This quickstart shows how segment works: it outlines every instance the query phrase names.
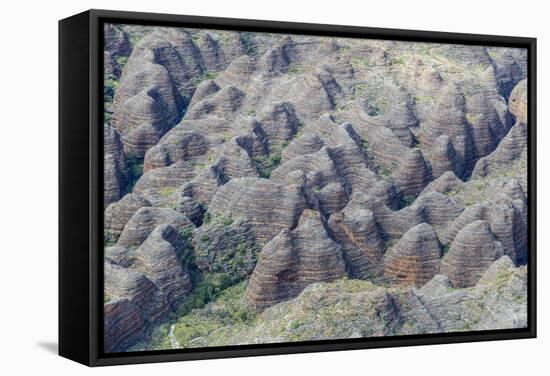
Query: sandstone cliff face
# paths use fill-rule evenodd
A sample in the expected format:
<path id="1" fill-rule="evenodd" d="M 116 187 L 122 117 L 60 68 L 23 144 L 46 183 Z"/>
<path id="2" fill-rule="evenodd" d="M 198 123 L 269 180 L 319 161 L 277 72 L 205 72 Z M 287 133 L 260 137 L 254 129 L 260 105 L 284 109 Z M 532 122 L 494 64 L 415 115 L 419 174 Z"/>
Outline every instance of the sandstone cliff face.
<path id="1" fill-rule="evenodd" d="M 450 248 L 448 254 L 442 259 L 441 270 L 442 274 L 447 275 L 453 286 L 460 287 L 466 287 L 475 285 L 485 270 L 497 259 L 504 255 L 502 245 L 491 231 L 489 223 L 485 221 L 474 221 L 463 228 L 456 236 Z"/>
<path id="2" fill-rule="evenodd" d="M 104 264 L 105 282 L 105 294 L 111 299 L 127 299 L 135 310 L 140 314 L 140 321 L 145 321 L 151 323 L 155 322 L 164 315 L 169 312 L 169 306 L 165 297 L 157 285 L 154 284 L 148 276 L 134 268 L 123 267 L 113 262 L 109 261 Z"/>
<path id="3" fill-rule="evenodd" d="M 122 231 L 127 223 L 138 210 L 143 207 L 149 207 L 150 203 L 144 198 L 134 193 L 131 193 L 124 196 L 123 198 L 107 207 L 104 214 L 105 218 L 104 223 L 104 234 L 105 238 L 113 242 L 117 241 Z"/>
<path id="4" fill-rule="evenodd" d="M 282 230 L 294 227 L 297 223 L 299 217 L 305 207 L 305 200 L 301 186 L 296 185 L 286 186 L 266 179 L 250 178 L 232 180 L 220 188 L 210 203 L 209 212 L 214 216 L 219 215 L 234 218 L 244 217 L 251 225 L 253 235 L 260 244 L 264 244 Z"/>
<path id="5" fill-rule="evenodd" d="M 515 86 L 510 95 L 509 102 L 509 110 L 511 114 L 515 116 L 517 123 L 528 123 L 527 110 L 527 81 L 528 80 L 524 79 Z"/>
<path id="6" fill-rule="evenodd" d="M 526 267 L 516 268 L 510 259 L 505 256 L 492 263 L 475 286 L 461 289 L 453 288 L 446 276 L 438 274 L 422 287 L 398 287 L 386 288 L 375 285 L 368 281 L 352 280 L 341 280 L 329 283 L 317 283 L 310 285 L 297 297 L 267 309 L 252 320 L 227 326 L 213 313 L 226 308 L 225 304 L 215 302 L 207 307 L 177 321 L 175 325 L 175 336 L 183 347 L 195 347 L 252 344 L 387 336 L 396 335 L 461 332 L 502 328 L 525 328 L 527 324 L 526 296 L 527 282 Z M 199 318 L 203 326 L 210 324 L 210 328 L 195 335 L 180 335 L 180 327 L 184 328 Z M 323 316 L 331 319 L 323 321 Z"/>
<path id="7" fill-rule="evenodd" d="M 143 338 L 144 332 L 144 325 L 140 316 L 133 305 L 126 299 L 112 300 L 104 304 L 104 348 L 106 352 L 116 352 L 123 351 L 130 347 Z"/>
<path id="8" fill-rule="evenodd" d="M 527 248 L 526 237 L 527 219 L 525 215 L 525 211 L 526 203 L 524 194 L 518 180 L 510 180 L 492 185 L 493 190 L 486 201 L 472 205 L 462 212 L 454 221 L 449 223 L 441 233 L 442 241 L 446 244 L 453 244 L 458 233 L 467 225 L 477 220 L 485 220 L 490 224 L 491 230 L 500 242 L 503 248 L 503 252 L 511 258 L 516 264 L 524 264 L 527 258 Z"/>
<path id="9" fill-rule="evenodd" d="M 169 225 L 159 225 L 150 234 L 140 247 L 136 249 L 130 249 L 119 246 L 106 249 L 106 256 L 104 268 L 104 294 L 108 302 L 105 306 L 106 325 L 105 330 L 105 344 L 112 352 L 123 351 L 140 341 L 146 333 L 146 328 L 158 323 L 172 310 L 178 307 L 192 288 L 192 284 L 188 268 L 190 245 Z"/>
<path id="10" fill-rule="evenodd" d="M 407 231 L 391 251 L 385 254 L 385 268 L 384 272 L 387 276 L 396 278 L 400 284 L 410 284 L 423 285 L 431 279 L 438 273 L 440 261 L 441 253 L 439 241 L 436 233 L 430 225 L 424 223 L 416 226 Z"/>
<path id="11" fill-rule="evenodd" d="M 119 79 L 126 61 L 132 51 L 132 47 L 128 35 L 123 28 L 117 25 L 109 24 L 104 24 L 104 78 L 107 83 L 112 82 Z M 111 106 L 112 97 L 114 93 L 109 88 L 104 91 L 107 100 L 105 104 L 105 114 L 111 115 L 113 110 Z"/>
<path id="12" fill-rule="evenodd" d="M 334 280 L 345 275 L 345 264 L 341 247 L 329 237 L 325 227 L 326 225 L 318 212 L 305 211 L 302 215 L 296 229 L 292 231 L 284 229 L 263 248 L 247 289 L 247 297 L 251 304 L 257 308 L 261 309 L 279 302 L 296 296 L 308 285 L 315 282 Z"/>
<path id="13" fill-rule="evenodd" d="M 194 226 L 188 218 L 173 210 L 165 208 L 142 207 L 136 211 L 134 215 L 129 219 L 121 233 L 119 238 L 117 244 L 124 246 L 136 246 L 142 244 L 156 227 L 161 224 L 168 224 L 175 228 L 176 231 L 188 228 L 194 228 Z"/>
<path id="14" fill-rule="evenodd" d="M 511 163 L 518 160 L 526 162 L 527 158 L 527 124 L 518 122 L 508 133 L 496 149 L 490 154 L 478 160 L 472 174 L 475 177 L 483 177 L 488 175 L 495 171 L 501 170 Z"/>
<path id="15" fill-rule="evenodd" d="M 122 198 L 126 186 L 126 182 L 128 178 L 128 174 L 125 156 L 119 134 L 115 129 L 108 125 L 104 125 L 104 196 L 103 200 L 105 209 L 110 203 L 117 201 Z"/>
<path id="16" fill-rule="evenodd" d="M 239 333 L 218 327 L 219 340 L 204 333 L 187 346 L 408 334 L 521 326 L 524 321 L 522 295 L 527 259 L 527 68 L 525 50 L 504 48 L 413 43 L 306 36 L 107 24 L 105 30 L 104 223 L 106 294 L 105 310 L 107 351 L 124 351 L 136 345 L 148 349 L 149 333 L 163 323 L 182 303 L 191 317 L 194 311 L 215 316 L 216 325 L 237 326 Z M 207 285 L 214 275 L 224 277 L 243 288 L 237 305 L 252 317 L 259 317 L 256 327 L 240 327 L 221 313 L 224 309 L 201 311 L 198 297 L 217 300 L 229 286 L 222 284 Z M 325 320 L 317 324 L 309 316 L 312 305 L 330 313 L 330 304 L 348 307 L 334 326 Z M 467 304 L 472 299 L 495 313 L 482 315 Z M 278 326 L 288 319 L 297 327 L 282 333 Z M 503 280 L 502 273 L 507 277 L 503 297 L 493 292 Z M 465 318 L 451 317 L 447 307 L 454 306 Z M 371 281 L 334 281 L 342 278 Z M 361 310 L 361 318 L 351 311 Z"/>
<path id="17" fill-rule="evenodd" d="M 251 225 L 243 219 L 233 220 L 227 217 L 216 217 L 206 224 L 205 224 L 196 231 L 193 236 L 193 241 L 196 263 L 201 270 L 205 272 L 222 273 L 228 273 L 233 276 L 240 278 L 249 277 L 252 273 L 258 259 L 258 255 L 261 249 L 258 245 L 252 232 Z"/>

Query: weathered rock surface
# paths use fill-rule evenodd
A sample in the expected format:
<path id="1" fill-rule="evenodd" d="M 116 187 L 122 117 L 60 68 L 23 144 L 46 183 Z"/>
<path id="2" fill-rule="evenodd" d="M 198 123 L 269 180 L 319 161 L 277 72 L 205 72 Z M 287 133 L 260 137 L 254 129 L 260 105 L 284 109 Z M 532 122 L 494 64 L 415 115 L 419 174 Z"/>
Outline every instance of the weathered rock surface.
<path id="1" fill-rule="evenodd" d="M 228 273 L 235 278 L 239 278 L 250 277 L 258 259 L 258 255 L 261 249 L 254 240 L 250 225 L 241 219 L 236 221 L 226 218 L 215 217 L 194 232 L 193 236 L 194 252 L 197 266 L 204 272 L 223 273 Z"/>
<path id="2" fill-rule="evenodd" d="M 465 184 L 451 171 L 447 171 L 436 179 L 431 182 L 419 195 L 420 196 L 434 191 L 442 194 L 446 194 L 455 190 L 462 188 Z"/>
<path id="3" fill-rule="evenodd" d="M 419 149 L 412 149 L 407 155 L 402 158 L 393 175 L 396 186 L 402 194 L 415 196 L 419 194 L 426 185 L 430 182 L 432 177 L 427 165 L 421 152 Z"/>
<path id="4" fill-rule="evenodd" d="M 155 285 L 159 288 L 168 303 L 172 308 L 176 308 L 177 306 L 192 288 L 192 283 L 187 267 L 189 256 L 189 245 L 172 225 L 163 224 L 156 227 L 136 252 L 140 267 L 150 278 Z"/>
<path id="5" fill-rule="evenodd" d="M 432 149 L 430 163 L 431 161 L 432 173 L 435 178 L 436 178 L 448 172 L 461 172 L 460 167 L 456 152 L 449 136 L 445 135 L 440 135 L 435 141 Z"/>
<path id="6" fill-rule="evenodd" d="M 372 211 L 382 234 L 387 238 L 391 240 L 398 240 L 407 230 L 416 225 L 422 223 L 427 223 L 438 228 L 444 228 L 462 213 L 463 207 L 447 196 L 436 191 L 432 191 L 421 195 L 410 205 L 398 210 L 393 210 L 382 204 L 371 196 L 360 194 L 355 194 L 349 204 L 358 206 Z"/>
<path id="7" fill-rule="evenodd" d="M 303 134 L 293 140 L 283 151 L 282 156 L 283 162 L 285 162 L 299 156 L 304 155 L 312 154 L 318 151 L 323 147 L 324 143 L 320 137 L 314 133 L 304 132 Z"/>
<path id="8" fill-rule="evenodd" d="M 175 196 L 179 187 L 185 183 L 192 180 L 198 173 L 192 163 L 185 161 L 179 161 L 169 166 L 157 168 L 148 171 L 143 174 L 136 183 L 133 190 L 136 193 L 146 198 L 152 203 L 156 205 L 160 204 L 164 201 L 171 202 L 175 200 Z"/>
<path id="9" fill-rule="evenodd" d="M 473 288 L 460 290 L 450 289 L 450 282 L 444 275 L 435 276 L 433 280 L 416 292 L 417 297 L 437 320 L 443 332 L 456 331 L 485 330 L 505 327 L 510 328 L 523 328 L 527 326 L 527 275 L 525 267 L 515 268 L 512 262 L 506 255 L 491 264 Z M 447 309 L 452 306 L 452 310 Z"/>
<path id="10" fill-rule="evenodd" d="M 334 237 L 342 247 L 347 264 L 347 272 L 350 277 L 360 278 L 364 278 L 376 273 L 376 270 L 380 268 L 382 258 L 385 246 L 381 231 L 372 211 L 361 207 L 357 205 L 352 201 L 341 211 L 332 215 L 328 222 Z"/>
<path id="11" fill-rule="evenodd" d="M 506 255 L 493 263 L 474 287 L 454 289 L 445 275 L 437 275 L 421 288 L 401 287 L 386 288 L 374 285 L 370 281 L 340 280 L 330 283 L 318 283 L 310 285 L 297 297 L 267 309 L 252 323 L 233 326 L 223 326 L 182 343 L 185 347 L 217 346 L 317 340 L 388 336 L 397 335 L 460 332 L 506 328 L 525 328 L 527 324 L 527 307 L 526 303 L 527 275 L 525 267 L 515 268 Z M 218 320 L 212 313 L 217 311 L 216 302 L 197 313 L 203 323 Z M 322 317 L 331 317 L 323 321 Z"/>
<path id="12" fill-rule="evenodd" d="M 113 115 L 112 123 L 122 136 L 122 140 L 126 154 L 143 157 L 146 151 L 160 140 L 161 136 L 180 120 L 183 110 L 184 103 L 176 87 L 170 74 L 164 66 L 154 63 L 153 56 L 155 52 L 144 52 L 140 54 L 139 46 L 132 54 L 127 64 L 114 98 L 115 111 Z"/>
<path id="13" fill-rule="evenodd" d="M 235 219 L 244 218 L 244 222 L 250 224 L 252 233 L 259 244 L 264 244 L 281 231 L 295 226 L 305 206 L 305 199 L 301 187 L 296 185 L 286 186 L 266 179 L 254 178 L 242 178 L 240 179 L 233 179 L 219 189 L 210 204 L 208 212 L 215 216 L 222 216 Z"/>
<path id="14" fill-rule="evenodd" d="M 441 273 L 447 276 L 451 282 L 455 287 L 466 287 L 475 285 L 483 274 L 494 261 L 504 255 L 502 245 L 491 231 L 491 228 L 488 222 L 478 220 L 467 225 L 458 233 L 450 247 L 449 251 L 442 260 L 441 265 Z"/>
<path id="15" fill-rule="evenodd" d="M 117 202 L 110 205 L 105 209 L 104 216 L 104 232 L 105 238 L 111 241 L 117 241 L 126 224 L 139 209 L 143 207 L 152 206 L 146 199 L 139 195 L 130 192 Z"/>
<path id="16" fill-rule="evenodd" d="M 524 79 L 517 84 L 512 91 L 510 95 L 509 102 L 509 111 L 515 116 L 517 123 L 528 123 L 527 112 L 527 81 L 528 80 Z"/>
<path id="17" fill-rule="evenodd" d="M 226 119 L 232 118 L 234 113 L 242 106 L 245 96 L 245 94 L 238 88 L 234 86 L 225 86 L 211 96 L 197 103 L 189 109 L 185 116 L 186 120 L 199 119 L 209 116 L 215 116 Z"/>
<path id="18" fill-rule="evenodd" d="M 119 26 L 107 23 L 104 26 L 104 67 L 105 77 L 120 77 L 122 67 L 119 58 L 126 58 L 130 55 L 132 48 L 127 34 Z"/>
<path id="19" fill-rule="evenodd" d="M 188 196 L 182 196 L 177 199 L 174 209 L 188 218 L 196 226 L 201 226 L 203 222 L 203 216 L 206 210 L 203 205 L 195 200 Z"/>
<path id="20" fill-rule="evenodd" d="M 130 55 L 131 51 L 131 47 L 128 36 L 121 28 L 117 25 L 106 23 L 104 26 L 104 49 L 108 51 L 114 55 L 121 56 L 126 56 Z"/>
<path id="21" fill-rule="evenodd" d="M 206 154 L 209 150 L 209 142 L 205 136 L 193 130 L 192 126 L 202 126 L 207 129 L 211 128 L 210 124 L 206 124 L 206 121 L 201 122 L 195 121 L 192 124 L 185 121 L 176 126 L 161 139 L 158 144 L 146 152 L 144 163 L 144 171 L 160 167 L 165 167 L 182 160 L 192 160 Z M 216 124 L 211 125 L 216 127 Z"/>
<path id="22" fill-rule="evenodd" d="M 527 68 L 526 49 L 512 49 L 490 48 L 486 48 L 489 55 L 494 64 L 496 70 L 495 74 L 499 87 L 499 91 L 505 99 L 509 98 L 511 92 L 518 82 L 525 78 Z"/>
<path id="23" fill-rule="evenodd" d="M 187 102 L 196 88 L 196 84 L 192 77 L 200 76 L 206 70 L 201 60 L 200 52 L 188 34 L 172 29 L 168 29 L 161 31 L 156 31 L 144 37 L 134 49 L 126 65 L 114 98 L 114 106 L 113 123 L 122 136 L 122 140 L 126 151 L 133 155 L 143 156 L 147 150 L 158 142 L 162 135 L 179 122 L 184 113 Z"/>
<path id="24" fill-rule="evenodd" d="M 438 273 L 441 255 L 440 245 L 435 230 L 429 225 L 424 223 L 413 227 L 405 233 L 394 247 L 384 255 L 384 261 L 385 267 L 384 272 L 386 276 L 396 279 L 399 283 L 406 284 L 413 284 L 420 286 L 426 283 Z"/>
<path id="25" fill-rule="evenodd" d="M 120 138 L 116 130 L 105 123 L 104 128 L 104 200 L 103 204 L 105 209 L 110 203 L 117 201 L 121 198 L 126 187 L 126 182 L 128 173 L 126 163 L 124 152 Z"/>
<path id="26" fill-rule="evenodd" d="M 107 261 L 104 268 L 105 278 L 105 293 L 109 300 L 124 298 L 129 300 L 141 317 L 141 321 L 151 324 L 154 323 L 169 311 L 170 307 L 166 298 L 158 286 L 153 283 L 146 275 L 134 268 L 122 267 Z"/>
<path id="27" fill-rule="evenodd" d="M 189 228 L 194 228 L 194 226 L 188 218 L 177 212 L 171 209 L 165 208 L 142 207 L 135 213 L 125 225 L 119 238 L 117 244 L 124 246 L 137 246 L 143 243 L 158 225 L 167 224 L 171 226 L 177 231 L 183 230 Z"/>
<path id="28" fill-rule="evenodd" d="M 325 227 L 326 225 L 318 212 L 306 210 L 302 215 L 297 228 L 292 231 L 284 229 L 263 248 L 247 289 L 247 298 L 254 307 L 261 309 L 296 296 L 308 285 L 315 282 L 334 280 L 345 275 L 345 263 L 340 246 L 330 238 Z"/>
<path id="29" fill-rule="evenodd" d="M 104 348 L 105 352 L 120 352 L 124 351 L 142 339 L 144 335 L 144 325 L 140 316 L 136 309 L 128 299 L 120 299 L 118 300 L 112 300 L 104 304 Z"/>
<path id="30" fill-rule="evenodd" d="M 493 152 L 485 157 L 478 160 L 472 173 L 472 177 L 483 177 L 488 175 L 495 171 L 503 169 L 510 165 L 514 160 L 522 160 L 526 161 L 527 157 L 527 125 L 524 123 L 516 123 Z"/>
<path id="31" fill-rule="evenodd" d="M 179 235 L 174 228 L 168 225 L 158 225 L 140 247 L 134 250 L 130 250 L 120 246 L 110 247 L 106 253 L 107 257 L 104 264 L 105 284 L 104 294 L 107 302 L 105 306 L 105 346 L 113 352 L 126 350 L 139 341 L 146 332 L 146 328 L 156 324 L 181 303 L 192 287 L 192 283 L 188 269 L 189 245 L 186 240 Z"/>
<path id="32" fill-rule="evenodd" d="M 503 252 L 507 255 L 516 263 L 521 264 L 525 262 L 527 258 L 527 244 L 526 237 L 527 219 L 525 215 L 525 207 L 526 203 L 524 194 L 519 183 L 518 181 L 506 183 L 500 190 L 495 190 L 493 194 L 493 201 L 487 201 L 470 206 L 462 213 L 442 231 L 442 241 L 446 244 L 450 244 L 454 242 L 457 235 L 466 225 L 478 220 L 485 220 L 490 224 L 491 230 L 502 244 Z"/>

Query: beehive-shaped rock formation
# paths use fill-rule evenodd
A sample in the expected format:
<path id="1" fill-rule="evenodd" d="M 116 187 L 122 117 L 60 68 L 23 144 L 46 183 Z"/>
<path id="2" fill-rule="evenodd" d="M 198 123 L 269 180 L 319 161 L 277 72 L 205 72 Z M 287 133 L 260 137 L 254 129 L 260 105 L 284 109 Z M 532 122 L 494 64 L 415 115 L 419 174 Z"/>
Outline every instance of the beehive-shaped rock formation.
<path id="1" fill-rule="evenodd" d="M 164 224 L 168 224 L 178 231 L 187 228 L 194 228 L 194 226 L 188 218 L 177 212 L 168 208 L 142 207 L 134 214 L 126 224 L 118 240 L 118 244 L 124 246 L 133 246 L 140 245 L 151 233 L 158 225 Z"/>
<path id="2" fill-rule="evenodd" d="M 150 206 L 152 205 L 146 199 L 139 195 L 130 192 L 117 202 L 113 203 L 106 208 L 104 214 L 104 228 L 105 236 L 110 238 L 111 241 L 117 241 L 125 225 L 140 208 Z"/>
<path id="3" fill-rule="evenodd" d="M 291 228 L 295 226 L 301 213 L 305 207 L 305 199 L 301 187 L 297 185 L 286 186 L 266 179 L 254 178 L 242 178 L 240 179 L 233 179 L 218 190 L 210 203 L 209 212 L 214 216 L 218 215 L 235 218 L 244 218 L 252 227 L 252 232 L 260 244 L 264 244 L 276 235 L 283 229 Z"/>
<path id="4" fill-rule="evenodd" d="M 421 286 L 435 276 L 439 270 L 441 252 L 438 238 L 434 229 L 426 223 L 422 223 L 413 227 L 407 231 L 394 247 L 385 256 L 385 267 L 384 271 L 385 275 L 391 278 L 395 278 L 399 283 L 406 284 L 413 284 Z"/>
<path id="5" fill-rule="evenodd" d="M 250 303 L 259 310 L 296 296 L 308 285 L 315 282 L 334 280 L 345 275 L 345 264 L 340 246 L 329 237 L 322 219 L 319 213 L 307 210 L 302 215 L 297 228 L 292 231 L 284 229 L 263 248 L 258 263 L 255 268 L 246 291 L 246 295 Z"/>
<path id="6" fill-rule="evenodd" d="M 474 286 L 483 274 L 495 260 L 504 255 L 502 245 L 491 231 L 491 227 L 487 221 L 477 220 L 467 225 L 458 233 L 450 247 L 449 251 L 442 260 L 441 267 L 441 273 L 447 276 L 451 282 L 455 287 L 463 287 Z"/>

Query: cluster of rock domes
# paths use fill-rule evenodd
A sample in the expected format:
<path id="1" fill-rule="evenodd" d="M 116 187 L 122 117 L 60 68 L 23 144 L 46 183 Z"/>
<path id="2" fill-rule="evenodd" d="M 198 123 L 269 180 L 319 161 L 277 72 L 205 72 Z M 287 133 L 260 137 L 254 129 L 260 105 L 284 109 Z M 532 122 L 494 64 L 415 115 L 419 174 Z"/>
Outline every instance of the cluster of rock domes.
<path id="1" fill-rule="evenodd" d="M 105 79 L 117 82 L 112 102 L 106 103 L 106 122 L 104 127 L 105 279 L 105 351 L 124 351 L 145 337 L 149 328 L 159 322 L 184 301 L 193 287 L 189 264 L 201 273 L 229 273 L 250 281 L 245 296 L 258 311 L 296 297 L 309 285 L 345 277 L 420 287 L 443 274 L 454 287 L 473 287 L 496 260 L 507 255 L 515 267 L 527 261 L 527 198 L 526 193 L 527 121 L 526 52 L 519 49 L 494 48 L 235 32 L 105 25 Z"/>
<path id="2" fill-rule="evenodd" d="M 473 331 L 525 327 L 527 323 L 527 297 L 525 293 L 527 286 L 527 271 L 525 266 L 517 267 L 509 257 L 503 256 L 489 266 L 475 286 L 456 289 L 445 275 L 438 274 L 420 288 L 402 285 L 389 287 L 364 280 L 348 279 L 310 284 L 297 297 L 266 309 L 251 323 L 238 324 L 219 328 L 201 337 L 183 342 L 186 347 L 223 346 L 251 343 L 255 344 L 300 341 L 313 341 L 325 339 L 337 339 L 402 335 Z M 199 310 L 193 315 L 205 321 L 217 319 L 212 313 L 223 308 L 222 303 L 214 302 L 211 307 Z"/>

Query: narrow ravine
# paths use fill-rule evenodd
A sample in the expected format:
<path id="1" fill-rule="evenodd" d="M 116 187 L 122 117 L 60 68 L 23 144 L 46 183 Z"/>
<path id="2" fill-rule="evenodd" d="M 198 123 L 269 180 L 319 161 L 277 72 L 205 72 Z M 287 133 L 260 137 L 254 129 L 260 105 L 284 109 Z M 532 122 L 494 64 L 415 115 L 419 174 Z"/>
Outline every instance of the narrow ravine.
<path id="1" fill-rule="evenodd" d="M 170 330 L 168 335 L 170 340 L 172 350 L 173 349 L 177 349 L 181 347 L 174 334 L 175 324 L 173 324 L 170 326 Z"/>

